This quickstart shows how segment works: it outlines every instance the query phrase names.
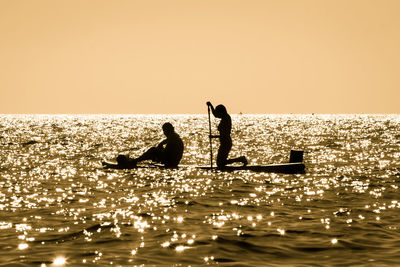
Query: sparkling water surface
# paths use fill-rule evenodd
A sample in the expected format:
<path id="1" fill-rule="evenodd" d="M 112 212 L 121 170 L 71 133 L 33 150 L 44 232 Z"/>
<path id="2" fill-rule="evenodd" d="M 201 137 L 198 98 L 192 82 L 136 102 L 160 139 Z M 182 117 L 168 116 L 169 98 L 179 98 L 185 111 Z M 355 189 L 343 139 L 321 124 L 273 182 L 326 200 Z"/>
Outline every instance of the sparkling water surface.
<path id="1" fill-rule="evenodd" d="M 246 155 L 250 164 L 276 163 L 287 162 L 291 149 L 305 150 L 306 174 L 257 173 L 248 171 L 224 172 L 195 169 L 195 165 L 209 165 L 208 119 L 206 115 L 0 115 L 0 263 L 25 266 L 136 265 L 168 265 L 279 266 L 380 266 L 400 264 L 400 115 L 232 115 L 233 126 L 232 135 L 234 141 L 231 156 Z M 185 143 L 185 150 L 181 169 L 152 168 L 131 170 L 111 170 L 101 168 L 101 160 L 114 158 L 121 152 L 135 157 L 163 139 L 161 126 L 166 120 L 173 124 Z M 213 144 L 216 155 L 217 141 Z M 217 121 L 213 121 L 214 132 Z"/>

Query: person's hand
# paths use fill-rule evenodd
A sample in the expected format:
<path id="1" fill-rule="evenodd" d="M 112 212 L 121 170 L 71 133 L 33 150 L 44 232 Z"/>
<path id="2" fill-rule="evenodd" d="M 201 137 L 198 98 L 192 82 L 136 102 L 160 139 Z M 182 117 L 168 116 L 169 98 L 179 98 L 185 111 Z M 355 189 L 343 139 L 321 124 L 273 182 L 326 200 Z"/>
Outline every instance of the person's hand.
<path id="1" fill-rule="evenodd" d="M 211 102 L 209 101 L 206 102 L 207 106 L 212 106 Z"/>

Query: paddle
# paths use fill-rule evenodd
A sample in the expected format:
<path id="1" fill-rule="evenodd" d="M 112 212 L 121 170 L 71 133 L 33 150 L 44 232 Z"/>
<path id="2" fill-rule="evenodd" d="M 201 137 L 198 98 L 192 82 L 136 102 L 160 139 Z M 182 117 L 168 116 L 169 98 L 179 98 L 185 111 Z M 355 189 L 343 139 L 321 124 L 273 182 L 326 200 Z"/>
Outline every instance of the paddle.
<path id="1" fill-rule="evenodd" d="M 210 160 L 211 170 L 213 166 L 213 157 L 212 144 L 212 140 L 211 133 L 212 135 L 211 127 L 211 123 L 210 110 L 210 106 L 208 106 L 208 112 L 209 128 L 209 133 L 210 149 Z"/>

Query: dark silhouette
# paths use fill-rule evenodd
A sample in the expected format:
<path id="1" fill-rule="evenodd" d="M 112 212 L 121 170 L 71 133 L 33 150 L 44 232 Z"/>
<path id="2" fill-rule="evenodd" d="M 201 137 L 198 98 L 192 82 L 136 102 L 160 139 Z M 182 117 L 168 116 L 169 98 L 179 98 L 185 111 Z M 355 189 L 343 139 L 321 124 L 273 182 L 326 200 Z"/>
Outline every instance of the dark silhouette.
<path id="1" fill-rule="evenodd" d="M 232 126 L 231 118 L 226 109 L 224 105 L 219 105 L 214 108 L 210 101 L 206 104 L 211 108 L 213 115 L 217 118 L 221 119 L 221 120 L 218 126 L 219 135 L 210 135 L 210 138 L 219 138 L 220 142 L 220 146 L 218 150 L 217 159 L 217 165 L 218 169 L 223 169 L 226 165 L 237 162 L 242 163 L 245 167 L 248 163 L 245 156 L 237 157 L 239 158 L 228 159 L 228 155 L 231 149 L 232 145 L 232 140 L 230 135 Z"/>
<path id="2" fill-rule="evenodd" d="M 173 125 L 168 122 L 164 123 L 162 127 L 164 134 L 167 138 L 161 142 L 155 147 L 152 147 L 149 149 L 138 158 L 130 158 L 125 155 L 119 155 L 117 158 L 118 166 L 114 166 L 106 162 L 102 162 L 105 167 L 131 168 L 135 168 L 138 162 L 147 160 L 151 160 L 155 162 L 160 163 L 169 168 L 177 167 L 183 155 L 184 145 L 179 135 L 175 131 Z"/>

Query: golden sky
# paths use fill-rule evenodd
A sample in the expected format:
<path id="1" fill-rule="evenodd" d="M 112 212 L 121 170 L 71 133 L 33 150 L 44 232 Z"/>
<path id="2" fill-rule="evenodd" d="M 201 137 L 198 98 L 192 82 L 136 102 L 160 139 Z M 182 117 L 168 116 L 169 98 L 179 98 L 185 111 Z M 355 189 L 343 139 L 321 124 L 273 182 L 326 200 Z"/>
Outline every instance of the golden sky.
<path id="1" fill-rule="evenodd" d="M 226 104 L 229 113 L 400 113 L 400 0 L 154 0 L 0 0 L 0 113 L 207 113 L 206 101 Z"/>

